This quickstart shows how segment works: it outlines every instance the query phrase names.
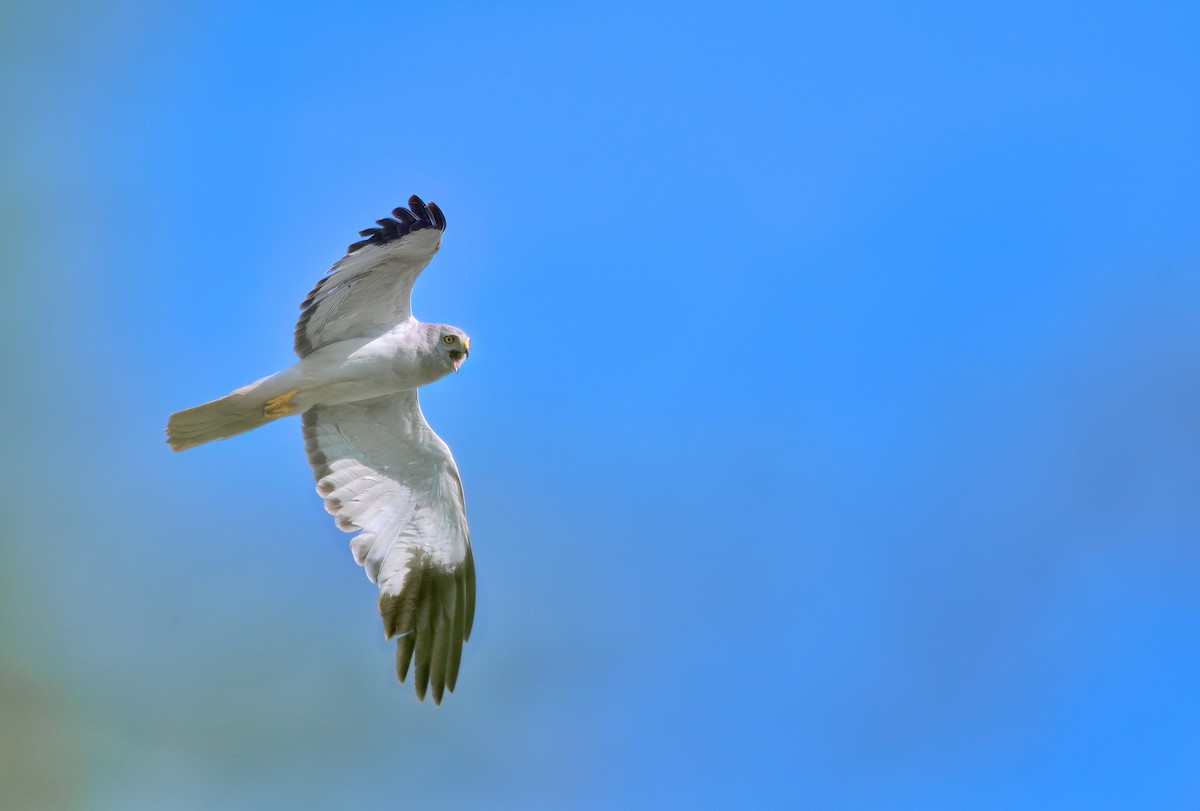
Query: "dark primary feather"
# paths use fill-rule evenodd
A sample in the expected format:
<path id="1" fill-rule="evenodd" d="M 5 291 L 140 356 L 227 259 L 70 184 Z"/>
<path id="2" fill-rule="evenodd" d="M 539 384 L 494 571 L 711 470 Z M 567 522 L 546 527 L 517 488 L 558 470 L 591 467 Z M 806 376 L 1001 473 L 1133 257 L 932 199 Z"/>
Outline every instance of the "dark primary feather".
<path id="1" fill-rule="evenodd" d="M 428 205 L 428 209 L 435 228 L 441 230 L 445 230 L 446 223 L 444 215 L 436 204 L 431 201 Z"/>
<path id="2" fill-rule="evenodd" d="M 409 198 L 409 207 L 418 219 L 424 221 L 432 222 L 425 204 L 418 196 L 414 195 Z"/>

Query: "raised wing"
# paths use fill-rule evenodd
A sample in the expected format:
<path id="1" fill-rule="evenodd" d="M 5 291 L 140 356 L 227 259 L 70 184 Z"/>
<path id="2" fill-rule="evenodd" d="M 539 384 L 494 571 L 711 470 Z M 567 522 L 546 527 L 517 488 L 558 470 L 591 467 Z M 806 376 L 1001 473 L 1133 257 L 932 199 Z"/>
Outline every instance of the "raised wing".
<path id="1" fill-rule="evenodd" d="M 475 577 L 461 481 L 449 448 L 430 428 L 421 413 L 415 390 L 359 402 L 311 409 L 302 417 L 306 448 L 325 505 L 343 531 L 360 533 L 350 541 L 354 557 L 380 589 L 379 607 L 388 639 L 398 636 L 396 664 L 398 679 L 405 681 L 410 664 L 415 661 L 414 680 L 417 696 L 423 701 L 428 686 L 432 686 L 434 703 L 440 703 L 444 689 L 454 690 L 463 646 L 471 631 L 475 599 Z"/>
<path id="2" fill-rule="evenodd" d="M 343 339 L 381 334 L 411 315 L 410 297 L 415 280 L 436 252 L 446 225 L 445 217 L 435 203 L 426 204 L 415 195 L 409 198 L 409 208 L 394 208 L 392 218 L 377 220 L 378 227 L 360 231 L 364 239 L 350 245 L 347 253 L 316 285 L 301 305 L 302 312 L 295 329 L 294 349 L 301 358 L 322 346 Z"/>

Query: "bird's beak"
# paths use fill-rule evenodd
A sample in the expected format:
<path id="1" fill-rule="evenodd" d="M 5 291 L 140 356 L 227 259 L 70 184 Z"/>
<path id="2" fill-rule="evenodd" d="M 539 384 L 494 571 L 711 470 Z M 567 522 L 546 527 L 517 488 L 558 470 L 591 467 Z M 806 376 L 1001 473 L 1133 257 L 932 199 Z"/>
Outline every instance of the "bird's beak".
<path id="1" fill-rule="evenodd" d="M 466 359 L 469 355 L 470 345 L 470 339 L 464 338 L 462 343 L 463 347 L 463 350 L 459 358 L 452 358 L 452 363 L 454 371 L 457 373 Z"/>

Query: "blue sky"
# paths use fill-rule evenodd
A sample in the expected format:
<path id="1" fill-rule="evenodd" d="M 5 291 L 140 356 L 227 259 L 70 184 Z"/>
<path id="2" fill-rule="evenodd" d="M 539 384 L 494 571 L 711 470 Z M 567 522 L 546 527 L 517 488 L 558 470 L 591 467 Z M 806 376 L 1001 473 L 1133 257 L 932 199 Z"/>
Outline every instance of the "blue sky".
<path id="1" fill-rule="evenodd" d="M 340 4 L 154 4 L 18 4 L 0 47 L 0 86 L 11 123 L 3 132 L 5 418 L 10 430 L 0 542 L 0 685 L 15 803 L 40 798 L 74 808 L 408 807 L 1193 808 L 1200 799 L 1200 500 L 1200 157 L 1200 12 L 1194 4 Z M 415 290 L 415 314 L 469 331 L 474 351 L 463 372 L 422 392 L 424 412 L 456 453 L 465 480 L 479 576 L 478 614 L 456 693 L 435 709 L 395 683 L 369 585 L 316 497 L 293 421 L 175 456 L 160 441 L 166 416 L 290 364 L 295 306 L 358 232 L 416 192 L 447 212 L 444 247 Z"/>

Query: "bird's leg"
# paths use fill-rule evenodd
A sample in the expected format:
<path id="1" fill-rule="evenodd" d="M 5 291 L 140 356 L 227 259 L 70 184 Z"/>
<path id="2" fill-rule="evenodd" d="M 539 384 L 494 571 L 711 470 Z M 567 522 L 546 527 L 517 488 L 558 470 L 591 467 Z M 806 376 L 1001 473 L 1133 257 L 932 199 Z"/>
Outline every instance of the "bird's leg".
<path id="1" fill-rule="evenodd" d="M 277 397 L 268 400 L 265 405 L 264 410 L 264 415 L 271 418 L 279 418 L 295 413 L 298 409 L 292 404 L 292 400 L 299 391 L 299 389 L 295 388 Z"/>

